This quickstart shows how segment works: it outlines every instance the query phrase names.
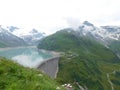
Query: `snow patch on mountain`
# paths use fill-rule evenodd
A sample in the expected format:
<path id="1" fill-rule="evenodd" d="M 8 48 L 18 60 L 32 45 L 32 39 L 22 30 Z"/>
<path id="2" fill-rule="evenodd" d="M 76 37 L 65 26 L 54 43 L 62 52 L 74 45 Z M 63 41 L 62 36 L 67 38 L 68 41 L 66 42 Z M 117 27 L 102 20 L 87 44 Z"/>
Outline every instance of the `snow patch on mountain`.
<path id="1" fill-rule="evenodd" d="M 0 24 L 0 42 L 7 46 L 15 46 L 26 45 L 26 44 L 23 39 L 20 38 L 15 35 L 11 34 L 13 33 L 8 32 L 8 30 L 4 29 Z"/>
<path id="2" fill-rule="evenodd" d="M 80 35 L 84 35 L 84 36 L 88 35 L 92 35 L 92 36 L 101 40 L 110 40 L 108 39 L 115 40 L 120 40 L 120 27 L 118 26 L 105 26 L 97 27 L 90 23 L 91 22 L 86 21 L 82 23 L 77 30 L 78 32 L 79 30 Z"/>
<path id="3" fill-rule="evenodd" d="M 36 29 L 32 29 L 30 30 L 29 28 L 29 30 L 25 28 L 20 28 L 13 26 L 3 26 L 2 24 L 1 28 L 5 29 L 6 31 L 22 39 L 28 43 L 29 44 L 33 44 L 42 38 L 45 37 L 45 33 L 43 32 L 38 32 L 40 31 Z"/>

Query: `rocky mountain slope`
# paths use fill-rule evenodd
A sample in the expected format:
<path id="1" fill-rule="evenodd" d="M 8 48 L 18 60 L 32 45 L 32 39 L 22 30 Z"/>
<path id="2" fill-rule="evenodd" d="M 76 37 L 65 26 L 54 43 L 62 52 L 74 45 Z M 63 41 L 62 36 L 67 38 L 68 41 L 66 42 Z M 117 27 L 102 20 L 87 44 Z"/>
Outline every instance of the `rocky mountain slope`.
<path id="1" fill-rule="evenodd" d="M 83 36 L 85 36 L 96 40 L 100 42 L 104 45 L 109 48 L 113 51 L 120 57 L 120 26 L 105 26 L 97 27 L 90 23 L 91 22 L 85 21 L 84 23 L 83 21 L 83 25 L 82 23 L 76 31 L 78 34 L 78 35 Z"/>
<path id="2" fill-rule="evenodd" d="M 23 28 L 19 28 L 14 26 L 2 26 L 1 24 L 2 29 L 6 30 L 7 32 L 12 34 L 22 39 L 29 45 L 36 45 L 39 40 L 44 37 L 45 37 L 45 33 L 41 32 L 37 31 L 39 30 L 34 29 L 28 30 Z"/>
<path id="3" fill-rule="evenodd" d="M 12 34 L 0 26 L 0 47 L 3 47 L 10 46 L 8 47 L 13 46 L 21 46 L 26 45 L 25 41 L 22 39 Z"/>
<path id="4" fill-rule="evenodd" d="M 37 31 L 39 30 L 33 29 L 26 31 L 28 30 L 24 29 L 14 27 L 13 29 L 13 26 L 11 26 L 6 28 L 9 28 L 7 30 L 13 34 L 21 38 L 30 45 L 34 45 L 35 44 L 36 46 L 37 41 L 44 37 L 45 35 L 45 33 L 41 32 Z M 11 28 L 12 28 L 12 29 L 11 30 Z"/>
<path id="5" fill-rule="evenodd" d="M 33 29 L 26 34 L 19 34 L 18 36 L 24 40 L 26 43 L 27 41 L 29 45 L 33 45 L 36 44 L 34 45 L 38 44 L 38 42 L 41 38 L 45 37 L 45 33 L 38 32 L 38 30 L 34 29 Z"/>
<path id="6" fill-rule="evenodd" d="M 105 26 L 97 27 L 90 23 L 91 22 L 85 21 L 84 20 L 83 25 L 82 23 L 76 31 L 78 31 L 80 35 L 86 36 L 89 35 L 90 37 L 90 35 L 99 40 L 104 41 L 112 40 L 116 40 L 120 41 L 120 27 L 116 26 Z"/>

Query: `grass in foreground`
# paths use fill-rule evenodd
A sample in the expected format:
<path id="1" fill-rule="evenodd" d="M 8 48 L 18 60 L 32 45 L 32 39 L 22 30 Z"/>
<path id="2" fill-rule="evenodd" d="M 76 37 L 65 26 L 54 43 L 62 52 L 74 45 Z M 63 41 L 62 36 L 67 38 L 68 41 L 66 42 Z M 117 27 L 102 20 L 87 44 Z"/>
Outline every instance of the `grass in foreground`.
<path id="1" fill-rule="evenodd" d="M 18 64 L 13 62 L 14 61 L 7 60 L 4 58 L 0 58 L 0 90 L 56 90 L 57 87 L 59 87 L 57 83 L 53 80 L 47 76 L 43 74 L 39 71 L 34 69 L 26 68 Z M 59 90 L 65 90 L 61 87 L 60 87 L 61 89 Z"/>

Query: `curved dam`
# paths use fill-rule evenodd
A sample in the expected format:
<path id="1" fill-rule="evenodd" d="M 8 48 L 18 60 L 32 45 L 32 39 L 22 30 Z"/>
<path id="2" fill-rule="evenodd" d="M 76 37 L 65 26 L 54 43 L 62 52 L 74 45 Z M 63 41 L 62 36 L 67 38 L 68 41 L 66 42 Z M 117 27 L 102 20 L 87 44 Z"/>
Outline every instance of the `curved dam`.
<path id="1" fill-rule="evenodd" d="M 37 69 L 41 70 L 42 72 L 48 75 L 52 78 L 56 78 L 57 76 L 58 69 L 59 57 L 54 57 L 49 59 L 44 61 L 37 66 Z"/>

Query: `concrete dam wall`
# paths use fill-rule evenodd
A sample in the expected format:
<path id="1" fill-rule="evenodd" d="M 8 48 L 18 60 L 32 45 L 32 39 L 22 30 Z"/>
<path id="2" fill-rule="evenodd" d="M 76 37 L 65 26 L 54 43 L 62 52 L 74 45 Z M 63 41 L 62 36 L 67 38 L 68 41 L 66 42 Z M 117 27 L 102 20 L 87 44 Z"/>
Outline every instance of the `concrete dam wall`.
<path id="1" fill-rule="evenodd" d="M 56 78 L 57 76 L 58 69 L 59 57 L 54 57 L 52 58 L 44 61 L 36 68 L 42 71 L 44 73 L 48 75 L 52 78 Z"/>

